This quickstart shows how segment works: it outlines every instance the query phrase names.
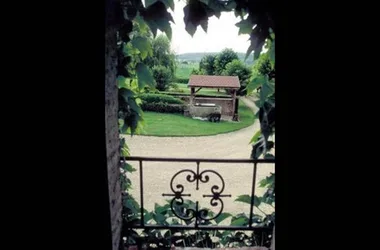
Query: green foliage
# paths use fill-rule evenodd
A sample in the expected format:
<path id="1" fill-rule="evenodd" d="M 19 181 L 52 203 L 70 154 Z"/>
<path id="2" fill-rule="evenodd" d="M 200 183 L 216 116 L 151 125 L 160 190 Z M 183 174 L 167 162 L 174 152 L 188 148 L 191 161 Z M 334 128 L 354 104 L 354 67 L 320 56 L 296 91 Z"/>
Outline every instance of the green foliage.
<path id="1" fill-rule="evenodd" d="M 152 45 L 153 55 L 145 60 L 146 64 L 150 67 L 152 68 L 156 66 L 160 65 L 168 67 L 172 74 L 174 75 L 176 66 L 175 63 L 175 56 L 174 52 L 171 51 L 170 46 L 170 41 L 166 36 L 161 34 L 154 39 L 153 38 Z"/>
<path id="2" fill-rule="evenodd" d="M 156 84 L 156 88 L 161 91 L 167 90 L 171 82 L 174 78 L 176 69 L 175 61 L 175 57 L 174 53 L 170 49 L 170 41 L 167 37 L 163 35 L 158 35 L 152 42 L 152 57 L 147 57 L 144 61 L 152 70 L 154 79 Z"/>
<path id="3" fill-rule="evenodd" d="M 199 64 L 199 70 L 203 72 L 207 75 L 215 75 L 216 71 L 215 65 L 216 55 L 209 54 L 211 55 L 206 55 L 203 57 L 202 58 Z"/>
<path id="4" fill-rule="evenodd" d="M 141 100 L 146 102 L 147 103 L 157 103 L 174 104 L 183 104 L 185 103 L 181 100 L 170 95 L 161 94 L 157 94 L 147 93 L 148 94 L 143 94 L 139 95 L 139 96 Z"/>
<path id="5" fill-rule="evenodd" d="M 185 108 L 185 105 L 177 104 L 158 103 L 151 103 L 143 102 L 141 106 L 144 111 L 149 111 L 163 113 L 183 113 Z"/>
<path id="6" fill-rule="evenodd" d="M 274 75 L 275 71 L 271 61 L 271 57 L 270 53 L 272 53 L 273 49 L 266 53 L 262 54 L 255 62 L 253 66 L 252 71 L 254 77 L 258 77 L 268 75 L 269 80 L 270 79 L 274 78 Z"/>
<path id="7" fill-rule="evenodd" d="M 266 46 L 268 50 L 266 53 L 262 54 L 256 62 L 253 68 L 253 74 L 252 81 L 248 84 L 247 89 L 249 94 L 256 89 L 260 89 L 260 93 L 258 94 L 259 100 L 255 103 L 259 108 L 258 116 L 259 115 L 261 134 L 253 142 L 251 157 L 256 158 L 263 156 L 267 159 L 274 158 L 273 154 L 269 153 L 272 148 L 274 148 L 274 140 L 271 140 L 275 132 L 275 72 L 273 66 L 275 65 L 274 58 L 274 37 L 273 40 L 267 40 Z"/>
<path id="8" fill-rule="evenodd" d="M 197 69 L 194 68 L 193 70 L 192 68 L 191 75 L 205 75 L 205 72 L 201 70 Z"/>
<path id="9" fill-rule="evenodd" d="M 123 236 L 128 237 L 128 241 L 140 247 L 144 244 L 148 244 L 148 249 L 158 248 L 163 249 L 167 249 L 173 246 L 178 247 L 218 248 L 223 247 L 236 247 L 259 246 L 270 247 L 270 238 L 267 236 L 263 238 L 261 234 L 257 234 L 238 231 L 225 231 L 215 230 L 201 231 L 191 230 L 193 231 L 174 229 L 165 230 L 149 229 L 145 229 L 142 233 L 132 230 L 128 231 L 124 231 Z M 166 225 L 170 224 L 175 225 L 189 225 L 190 222 L 178 219 L 171 210 L 168 200 L 164 205 L 156 204 L 152 212 L 144 211 L 145 223 L 149 224 Z M 217 219 L 209 221 L 200 221 L 199 224 L 203 226 L 213 224 L 219 224 L 227 219 L 231 219 L 230 225 L 235 226 L 247 226 L 249 221 L 248 215 L 241 213 L 234 216 L 228 213 L 222 213 Z M 195 209 L 195 203 L 189 200 L 184 200 L 183 205 L 174 205 L 174 209 L 176 213 L 185 216 L 187 209 Z M 253 221 L 259 221 L 261 217 L 254 214 Z M 205 209 L 211 217 L 215 214 L 211 210 Z M 134 207 L 134 204 L 127 204 L 131 207 Z"/>
<path id="10" fill-rule="evenodd" d="M 165 91 L 169 89 L 171 81 L 173 76 L 169 68 L 168 68 L 164 66 L 158 65 L 159 66 L 155 66 L 152 68 L 154 80 L 155 80 L 156 84 L 155 86 L 157 90 L 161 91 Z"/>
<path id="11" fill-rule="evenodd" d="M 117 11 L 120 28 L 118 32 L 118 62 L 117 66 L 119 93 L 119 120 L 121 129 L 130 128 L 133 133 L 143 121 L 142 112 L 139 106 L 139 100 L 135 95 L 153 84 L 152 77 L 142 75 L 150 74 L 142 64 L 148 65 L 147 60 L 151 57 L 148 43 L 151 31 L 155 37 L 158 29 L 166 33 L 167 37 L 171 40 L 171 29 L 170 24 L 173 20 L 172 16 L 167 12 L 168 8 L 174 9 L 174 0 L 163 0 L 159 1 L 147 0 L 145 8 L 140 0 L 125 0 Z M 237 24 L 240 28 L 240 33 L 250 33 L 251 44 L 246 53 L 247 58 L 254 50 L 254 59 L 259 58 L 264 44 L 268 46 L 269 61 L 271 66 L 275 66 L 274 48 L 275 44 L 273 16 L 273 7 L 267 0 L 235 1 L 199 0 L 189 0 L 184 8 L 185 18 L 184 16 L 185 26 L 189 34 L 193 35 L 199 25 L 207 32 L 208 20 L 211 16 L 219 17 L 222 11 L 234 11 L 236 16 L 240 16 L 244 21 Z M 269 156 L 268 150 L 274 146 L 274 141 L 268 140 L 274 132 L 274 75 L 266 74 L 264 78 L 252 82 L 258 83 L 261 88 L 258 105 L 260 109 L 259 114 L 261 133 L 253 147 L 252 154 L 257 159 L 260 155 Z M 261 241 L 267 243 L 267 239 L 263 240 L 257 239 L 240 232 L 234 234 L 217 232 L 216 235 L 222 238 L 221 243 L 243 245 L 254 245 Z M 133 224 L 139 216 L 139 208 L 133 197 L 123 194 L 123 211 L 124 225 Z M 195 246 L 203 247 L 214 244 L 208 234 L 204 232 L 196 235 L 189 235 L 182 238 L 196 242 Z M 148 235 L 155 239 L 171 239 L 155 247 L 168 246 L 174 241 L 173 232 L 163 235 L 157 230 L 149 230 Z M 274 201 L 274 184 L 273 189 L 268 186 L 268 192 L 261 198 L 260 202 L 267 202 L 270 206 Z M 222 73 L 227 63 L 238 58 L 234 58 L 227 62 L 220 60 L 215 64 L 218 74 Z M 154 220 L 164 222 L 162 217 L 171 215 L 163 210 L 159 213 L 151 214 Z M 131 181 L 122 174 L 121 178 L 123 190 L 131 188 Z M 241 214 L 232 218 L 234 224 L 246 223 L 246 216 Z M 265 217 L 264 223 L 273 225 L 274 213 Z M 129 154 L 124 141 L 121 145 L 121 151 L 123 155 Z M 124 171 L 132 171 L 127 166 Z M 123 20 L 123 12 L 125 13 L 124 17 L 129 20 Z M 138 235 L 135 231 L 131 235 Z M 151 50 L 154 54 L 154 46 Z M 169 65 L 170 73 L 172 68 Z"/>
<path id="12" fill-rule="evenodd" d="M 189 64 L 199 63 L 204 56 L 209 55 L 213 55 L 215 56 L 219 53 L 215 52 L 191 52 L 189 53 L 184 53 L 176 55 L 177 60 L 181 61 L 184 64 L 186 62 Z M 238 56 L 240 60 L 244 61 L 246 53 L 237 52 Z M 253 57 L 250 57 L 246 59 L 245 62 L 247 65 L 252 65 L 253 63 Z"/>
<path id="13" fill-rule="evenodd" d="M 251 77 L 251 69 L 239 60 L 237 59 L 236 59 L 229 63 L 228 63 L 222 73 L 222 75 L 231 76 L 238 76 L 241 86 L 237 93 L 239 95 L 245 95 L 246 93 L 246 88 L 248 84 Z"/>
<path id="14" fill-rule="evenodd" d="M 189 79 L 190 76 L 192 71 L 194 68 L 198 68 L 199 64 L 197 63 L 190 63 L 186 64 L 182 62 L 177 62 L 176 69 L 176 75 L 175 77 L 179 79 Z"/>
<path id="15" fill-rule="evenodd" d="M 147 86 L 151 86 L 154 84 L 152 84 L 154 80 L 147 66 L 142 63 L 138 63 L 136 66 L 136 70 L 138 82 L 139 87 L 141 90 L 144 86 L 149 85 Z"/>
<path id="16" fill-rule="evenodd" d="M 175 82 L 179 83 L 188 84 L 189 80 L 188 78 L 177 78 L 176 77 Z"/>
<path id="17" fill-rule="evenodd" d="M 172 32 L 169 21 L 174 22 L 173 18 L 169 12 L 167 12 L 167 8 L 164 3 L 160 1 L 157 1 L 152 4 L 148 6 L 140 12 L 145 21 L 148 25 L 154 36 L 156 36 L 157 32 L 157 28 L 158 29 L 163 32 L 165 32 L 168 38 L 171 39 Z"/>
<path id="18" fill-rule="evenodd" d="M 222 75 L 223 71 L 226 69 L 226 65 L 234 60 L 238 60 L 239 58 L 236 52 L 231 49 L 227 48 L 223 50 L 216 56 L 215 61 L 215 66 L 214 64 L 215 70 L 215 72 L 214 70 L 215 75 Z"/>

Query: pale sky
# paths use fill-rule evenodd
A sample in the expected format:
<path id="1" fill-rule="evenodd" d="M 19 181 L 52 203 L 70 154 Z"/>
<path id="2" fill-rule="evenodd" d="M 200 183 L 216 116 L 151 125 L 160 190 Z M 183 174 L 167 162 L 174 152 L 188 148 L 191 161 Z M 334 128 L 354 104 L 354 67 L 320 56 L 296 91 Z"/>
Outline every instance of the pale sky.
<path id="1" fill-rule="evenodd" d="M 238 35 L 239 28 L 234 25 L 241 20 L 235 17 L 234 12 L 222 12 L 219 19 L 214 16 L 209 19 L 207 33 L 205 33 L 199 25 L 193 37 L 190 36 L 185 29 L 185 24 L 183 20 L 184 15 L 183 8 L 185 7 L 185 3 L 181 1 L 174 1 L 175 5 L 174 14 L 169 8 L 169 12 L 172 14 L 175 24 L 171 23 L 172 31 L 172 49 L 178 54 L 193 52 L 218 52 L 225 48 L 230 48 L 237 52 L 246 52 L 250 44 L 248 34 Z"/>

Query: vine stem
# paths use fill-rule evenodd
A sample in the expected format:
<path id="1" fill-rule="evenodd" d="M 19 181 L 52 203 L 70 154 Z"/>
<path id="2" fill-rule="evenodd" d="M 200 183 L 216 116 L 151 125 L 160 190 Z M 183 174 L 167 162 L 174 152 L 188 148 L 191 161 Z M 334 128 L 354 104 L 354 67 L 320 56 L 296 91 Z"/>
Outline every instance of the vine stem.
<path id="1" fill-rule="evenodd" d="M 266 216 L 269 216 L 257 206 L 255 207 L 260 211 Z"/>

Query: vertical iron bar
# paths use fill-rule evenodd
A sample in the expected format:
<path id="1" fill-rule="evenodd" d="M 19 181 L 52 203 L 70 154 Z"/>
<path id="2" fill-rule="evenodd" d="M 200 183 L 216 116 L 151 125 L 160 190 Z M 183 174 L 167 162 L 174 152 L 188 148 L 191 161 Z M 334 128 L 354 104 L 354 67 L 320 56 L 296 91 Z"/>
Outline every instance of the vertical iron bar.
<path id="1" fill-rule="evenodd" d="M 201 162 L 197 161 L 196 164 L 197 162 L 197 174 L 195 178 L 196 178 L 196 190 L 199 190 L 199 177 L 200 179 L 199 172 L 199 163 Z"/>
<path id="2" fill-rule="evenodd" d="M 142 227 L 143 226 L 145 225 L 144 220 L 144 209 L 143 192 L 143 169 L 142 160 L 139 161 L 140 180 L 140 207 L 141 219 L 140 223 Z"/>
<path id="3" fill-rule="evenodd" d="M 249 224 L 249 228 L 252 228 L 253 215 L 254 199 L 255 190 L 256 180 L 257 166 L 257 162 L 254 163 L 253 172 L 252 186 L 251 193 L 251 198 L 250 211 Z"/>
<path id="4" fill-rule="evenodd" d="M 196 201 L 196 205 L 195 216 L 195 227 L 197 230 L 198 226 L 198 217 L 200 217 L 198 213 L 199 208 L 198 205 L 198 201 Z"/>

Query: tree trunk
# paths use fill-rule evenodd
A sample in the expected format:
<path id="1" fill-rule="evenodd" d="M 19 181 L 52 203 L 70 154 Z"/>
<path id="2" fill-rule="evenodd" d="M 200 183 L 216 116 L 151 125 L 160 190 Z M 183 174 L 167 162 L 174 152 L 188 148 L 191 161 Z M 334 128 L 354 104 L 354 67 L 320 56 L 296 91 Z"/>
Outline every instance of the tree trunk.
<path id="1" fill-rule="evenodd" d="M 117 29 L 115 17 L 115 7 L 116 1 L 112 0 L 106 0 L 106 8 L 105 57 L 105 125 L 106 129 L 105 133 L 105 137 L 107 160 L 108 190 L 109 196 L 110 216 L 110 220 L 112 236 L 112 250 L 119 250 L 122 224 L 122 206 L 120 180 L 119 144 L 118 117 L 118 91 L 116 78 L 117 76 L 117 40 L 116 42 Z"/>
<path id="2" fill-rule="evenodd" d="M 270 249 L 273 250 L 275 250 L 275 226 L 273 229 L 272 241 Z"/>

